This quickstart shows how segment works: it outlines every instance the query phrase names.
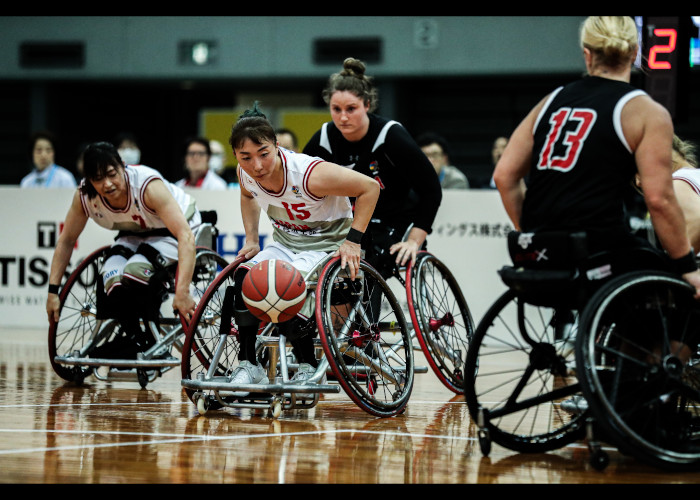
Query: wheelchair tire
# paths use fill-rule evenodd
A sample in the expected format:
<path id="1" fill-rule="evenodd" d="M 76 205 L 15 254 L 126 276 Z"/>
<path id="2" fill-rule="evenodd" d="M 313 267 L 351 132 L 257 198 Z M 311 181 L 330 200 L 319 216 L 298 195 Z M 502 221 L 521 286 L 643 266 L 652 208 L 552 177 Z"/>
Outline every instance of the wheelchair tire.
<path id="1" fill-rule="evenodd" d="M 116 320 L 98 318 L 97 309 L 97 286 L 102 284 L 100 278 L 109 245 L 96 250 L 85 258 L 69 276 L 61 291 L 59 298 L 61 306 L 58 324 L 51 320 L 49 330 L 49 356 L 54 371 L 63 379 L 80 383 L 93 372 L 93 367 L 65 366 L 55 361 L 56 356 L 67 356 L 75 354 L 82 356 L 117 333 L 120 326 Z M 195 266 L 190 291 L 195 301 L 200 298 L 216 274 L 217 268 L 227 264 L 223 258 L 209 249 L 198 247 L 195 256 Z M 160 322 L 161 331 L 180 325 L 183 320 L 178 316 L 165 317 L 161 315 Z M 174 348 L 182 351 L 182 335 L 173 341 Z"/>
<path id="2" fill-rule="evenodd" d="M 695 289 L 679 277 L 665 273 L 644 271 L 627 273 L 613 279 L 595 293 L 581 314 L 580 332 L 576 347 L 577 365 L 580 369 L 582 389 L 590 408 L 591 415 L 601 429 L 600 439 L 608 442 L 624 453 L 650 465 L 671 470 L 696 470 L 700 468 L 700 368 L 697 357 L 697 345 L 700 334 L 700 306 L 693 297 Z M 673 350 L 672 340 L 693 346 L 690 361 L 685 363 Z"/>
<path id="3" fill-rule="evenodd" d="M 404 411 L 413 388 L 414 374 L 413 350 L 409 331 L 401 308 L 395 296 L 386 282 L 377 271 L 362 260 L 360 267 L 362 278 L 353 281 L 341 277 L 340 258 L 336 257 L 329 260 L 320 273 L 316 293 L 316 307 L 315 312 L 319 334 L 325 355 L 334 375 L 346 393 L 361 409 L 375 416 L 384 417 L 394 416 Z"/>
<path id="4" fill-rule="evenodd" d="M 440 381 L 449 389 L 457 394 L 462 394 L 464 389 L 464 378 L 462 370 L 464 366 L 470 342 L 474 334 L 474 325 L 468 305 L 456 280 L 444 263 L 428 252 L 420 251 L 414 264 L 409 264 L 406 273 L 406 285 L 408 308 L 417 339 L 428 362 Z"/>
<path id="5" fill-rule="evenodd" d="M 487 311 L 477 326 L 466 357 L 464 394 L 472 419 L 481 426 L 480 435 L 489 436 L 486 450 L 482 444 L 482 452 L 486 455 L 492 441 L 511 450 L 527 453 L 540 453 L 560 448 L 583 437 L 585 433 L 585 414 L 569 414 L 560 408 L 561 402 L 580 392 L 578 381 L 569 368 L 574 362 L 573 342 L 564 342 L 575 334 L 577 315 L 572 311 L 555 311 L 550 308 L 526 304 L 511 290 L 506 290 Z M 558 334 L 568 325 L 570 333 Z M 567 318 L 557 323 L 557 318 Z"/>
<path id="6" fill-rule="evenodd" d="M 66 366 L 55 361 L 56 356 L 67 356 L 77 353 L 83 354 L 100 340 L 110 335 L 113 327 L 106 331 L 102 329 L 102 325 L 109 327 L 110 322 L 97 319 L 97 293 L 96 284 L 100 282 L 101 272 L 108 246 L 104 246 L 96 250 L 82 260 L 69 276 L 61 290 L 59 297 L 60 303 L 60 316 L 58 322 L 50 320 L 48 339 L 49 359 L 56 374 L 66 381 L 80 383 L 93 372 L 91 367 Z"/>
<path id="7" fill-rule="evenodd" d="M 182 351 L 181 375 L 183 379 L 194 380 L 200 372 L 207 373 L 213 361 L 220 339 L 220 323 L 222 306 L 226 288 L 234 285 L 234 274 L 238 267 L 245 259 L 239 258 L 224 267 L 207 288 L 200 300 L 193 316 L 188 326 Z M 227 337 L 214 371 L 213 376 L 229 376 L 238 363 L 238 355 L 240 348 L 237 328 L 232 319 L 230 333 Z M 208 409 L 218 409 L 222 405 L 211 398 L 208 403 Z M 194 395 L 196 391 L 186 388 L 184 389 L 191 401 L 195 402 Z"/>

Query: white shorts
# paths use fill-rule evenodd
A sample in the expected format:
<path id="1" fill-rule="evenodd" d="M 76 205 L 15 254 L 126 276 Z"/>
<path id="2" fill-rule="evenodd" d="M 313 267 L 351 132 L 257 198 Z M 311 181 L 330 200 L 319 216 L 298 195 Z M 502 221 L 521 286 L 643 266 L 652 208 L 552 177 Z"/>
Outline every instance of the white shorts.
<path id="1" fill-rule="evenodd" d="M 241 266 L 249 269 L 262 261 L 271 259 L 282 260 L 290 263 L 306 278 L 307 274 L 312 270 L 314 266 L 320 262 L 330 254 L 328 252 L 316 251 L 303 251 L 298 253 L 294 252 L 278 242 L 272 242 L 252 258 L 241 265 Z M 311 292 L 306 299 L 304 305 L 298 315 L 304 319 L 308 319 L 314 314 L 315 306 L 315 295 Z"/>
<path id="2" fill-rule="evenodd" d="M 329 255 L 327 252 L 317 251 L 304 251 L 297 253 L 277 242 L 272 242 L 252 258 L 240 265 L 244 267 L 251 268 L 260 262 L 273 259 L 286 261 L 293 265 L 305 277 L 314 266 Z"/>
<path id="3" fill-rule="evenodd" d="M 121 284 L 122 278 L 127 278 L 147 286 L 153 273 L 153 266 L 146 257 L 140 254 L 135 254 L 128 258 L 117 254 L 108 258 L 103 267 L 103 282 L 107 295 L 116 286 Z M 158 251 L 165 261 L 166 266 L 178 261 L 178 243 L 176 239 L 170 236 L 153 236 L 147 237 L 125 236 L 117 239 L 113 246 L 121 245 L 135 252 L 141 243 L 147 243 Z"/>

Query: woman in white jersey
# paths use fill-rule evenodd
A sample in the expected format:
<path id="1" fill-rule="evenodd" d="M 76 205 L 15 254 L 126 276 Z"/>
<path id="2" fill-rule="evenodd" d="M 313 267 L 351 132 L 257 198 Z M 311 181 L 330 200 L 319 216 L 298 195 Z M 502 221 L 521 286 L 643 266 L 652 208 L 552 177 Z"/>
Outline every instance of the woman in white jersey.
<path id="1" fill-rule="evenodd" d="M 672 159 L 673 181 L 674 191 L 685 216 L 686 232 L 693 248 L 700 249 L 700 172 L 695 153 L 695 146 L 692 142 L 684 141 L 674 134 L 673 141 Z"/>
<path id="2" fill-rule="evenodd" d="M 153 262 L 178 263 L 178 278 L 172 307 L 189 320 L 194 311 L 196 304 L 189 291 L 195 260 L 195 247 L 192 229 L 201 223 L 201 216 L 192 198 L 181 189 L 168 182 L 155 170 L 145 166 L 124 165 L 114 145 L 104 142 L 89 144 L 84 153 L 84 178 L 75 194 L 65 219 L 64 228 L 58 239 L 50 270 L 49 291 L 46 308 L 50 320 L 58 321 L 60 304 L 58 294 L 61 282 L 77 240 L 89 219 L 106 228 L 119 231 L 104 265 L 103 284 L 112 310 L 129 337 L 143 348 L 151 341 L 140 328 L 139 318 L 157 313 L 150 311 L 156 299 L 149 283 L 155 267 Z"/>
<path id="3" fill-rule="evenodd" d="M 241 194 L 241 211 L 245 232 L 245 242 L 238 254 L 250 259 L 240 267 L 235 277 L 235 288 L 227 292 L 222 319 L 231 314 L 236 318 L 240 337 L 239 367 L 234 371 L 231 382 L 245 384 L 268 383 L 265 371 L 255 360 L 255 337 L 260 322 L 244 307 L 239 286 L 246 272 L 258 262 L 269 259 L 278 259 L 288 261 L 304 275 L 318 262 L 330 253 L 337 253 L 341 259 L 341 267 L 347 267 L 352 280 L 356 277 L 361 257 L 360 240 L 370 220 L 379 196 L 379 184 L 371 178 L 315 157 L 297 153 L 279 147 L 274 129 L 255 104 L 254 109 L 244 112 L 233 127 L 229 142 L 237 160 Z M 305 321 L 311 314 L 313 302 L 308 300 L 298 317 L 279 325 L 282 331 L 293 346 L 300 365 L 294 380 L 300 381 L 310 377 L 317 365 L 314 352 L 312 329 L 305 329 Z M 261 209 L 265 211 L 273 225 L 273 242 L 260 251 L 258 227 Z M 355 198 L 354 210 L 350 203 L 349 197 Z"/>

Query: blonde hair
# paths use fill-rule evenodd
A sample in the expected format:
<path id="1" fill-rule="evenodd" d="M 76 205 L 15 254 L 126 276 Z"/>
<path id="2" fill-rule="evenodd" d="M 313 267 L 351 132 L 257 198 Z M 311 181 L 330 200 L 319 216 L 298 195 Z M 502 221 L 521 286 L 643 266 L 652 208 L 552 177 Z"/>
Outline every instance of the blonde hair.
<path id="1" fill-rule="evenodd" d="M 592 52 L 594 59 L 594 64 L 599 64 L 613 68 L 630 64 L 636 57 L 639 45 L 637 28 L 633 19 L 628 16 L 590 16 L 582 24 L 580 30 L 580 43 L 582 48 L 587 48 Z"/>
<path id="2" fill-rule="evenodd" d="M 692 142 L 684 141 L 674 134 L 672 145 L 672 162 L 674 171 L 685 166 L 692 166 L 693 168 L 697 168 L 697 159 L 695 153 L 696 146 Z"/>

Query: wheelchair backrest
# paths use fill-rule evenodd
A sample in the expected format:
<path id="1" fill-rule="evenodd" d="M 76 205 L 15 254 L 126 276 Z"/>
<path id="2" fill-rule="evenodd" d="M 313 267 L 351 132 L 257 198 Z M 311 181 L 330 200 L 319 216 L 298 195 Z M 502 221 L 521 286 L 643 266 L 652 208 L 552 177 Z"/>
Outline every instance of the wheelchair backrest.
<path id="1" fill-rule="evenodd" d="M 195 232 L 195 245 L 205 247 L 215 251 L 217 251 L 218 228 L 216 226 L 218 219 L 217 211 L 200 211 L 202 223 Z"/>
<path id="2" fill-rule="evenodd" d="M 552 231 L 533 233 L 525 233 L 517 231 L 511 231 L 508 235 L 508 250 L 514 265 L 520 267 L 539 269 L 555 269 L 559 270 L 572 268 L 587 257 L 588 253 L 586 233 L 582 232 L 573 233 L 561 231 Z"/>
<path id="3" fill-rule="evenodd" d="M 498 272 L 504 283 L 528 303 L 546 306 L 576 309 L 582 307 L 593 292 L 611 277 L 635 270 L 668 270 L 669 262 L 662 253 L 652 248 L 640 247 L 589 253 L 586 234 L 581 232 L 577 233 L 556 232 L 524 233 L 513 231 L 508 236 L 509 250 L 514 266 L 505 266 Z"/>

